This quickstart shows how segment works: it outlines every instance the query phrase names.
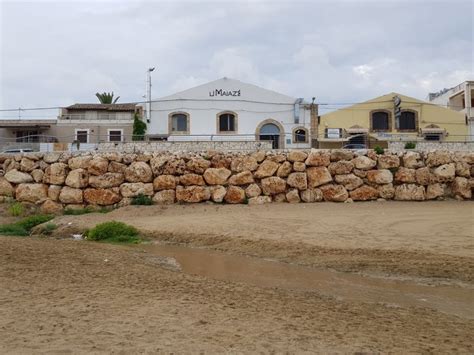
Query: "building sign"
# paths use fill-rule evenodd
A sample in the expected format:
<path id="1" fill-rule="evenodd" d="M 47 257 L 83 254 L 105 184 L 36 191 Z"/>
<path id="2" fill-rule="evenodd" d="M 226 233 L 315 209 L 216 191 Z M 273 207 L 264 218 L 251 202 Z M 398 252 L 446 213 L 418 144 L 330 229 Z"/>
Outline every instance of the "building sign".
<path id="1" fill-rule="evenodd" d="M 209 94 L 210 97 L 219 96 L 223 97 L 224 96 L 229 96 L 240 97 L 241 95 L 241 91 L 239 90 L 231 90 L 215 89 L 214 91 L 210 91 Z"/>
<path id="2" fill-rule="evenodd" d="M 341 129 L 337 128 L 327 128 L 327 138 L 336 139 L 341 137 Z"/>

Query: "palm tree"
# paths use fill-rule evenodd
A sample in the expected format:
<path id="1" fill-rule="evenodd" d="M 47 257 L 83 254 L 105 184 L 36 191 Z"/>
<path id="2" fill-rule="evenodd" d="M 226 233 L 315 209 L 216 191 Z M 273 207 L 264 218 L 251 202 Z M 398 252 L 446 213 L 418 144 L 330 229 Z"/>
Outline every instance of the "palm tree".
<path id="1" fill-rule="evenodd" d="M 118 100 L 120 97 L 119 95 L 114 101 L 114 94 L 113 92 L 109 93 L 105 92 L 103 93 L 96 93 L 96 96 L 99 100 L 101 104 L 115 104 Z"/>

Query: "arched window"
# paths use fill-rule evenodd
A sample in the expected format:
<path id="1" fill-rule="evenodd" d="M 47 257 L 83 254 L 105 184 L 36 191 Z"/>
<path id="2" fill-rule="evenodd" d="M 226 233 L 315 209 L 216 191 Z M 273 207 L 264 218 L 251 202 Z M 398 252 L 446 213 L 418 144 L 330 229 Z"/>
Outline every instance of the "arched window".
<path id="1" fill-rule="evenodd" d="M 402 111 L 401 114 L 399 121 L 399 130 L 410 131 L 417 131 L 416 113 L 412 111 Z"/>
<path id="2" fill-rule="evenodd" d="M 388 112 L 384 111 L 373 111 L 375 112 L 371 112 L 371 131 L 389 131 L 391 130 L 390 126 L 390 116 Z"/>
<path id="3" fill-rule="evenodd" d="M 226 113 L 222 113 L 218 114 L 218 123 L 217 121 L 218 127 L 217 126 L 218 130 L 219 133 L 223 133 L 236 132 L 237 130 L 236 114 L 228 112 L 224 112 Z"/>
<path id="4" fill-rule="evenodd" d="M 293 142 L 296 143 L 307 143 L 307 133 L 306 129 L 302 128 L 295 128 L 293 132 Z"/>
<path id="5" fill-rule="evenodd" d="M 177 133 L 189 133 L 189 115 L 185 113 L 171 113 L 169 119 L 169 128 L 170 134 Z"/>

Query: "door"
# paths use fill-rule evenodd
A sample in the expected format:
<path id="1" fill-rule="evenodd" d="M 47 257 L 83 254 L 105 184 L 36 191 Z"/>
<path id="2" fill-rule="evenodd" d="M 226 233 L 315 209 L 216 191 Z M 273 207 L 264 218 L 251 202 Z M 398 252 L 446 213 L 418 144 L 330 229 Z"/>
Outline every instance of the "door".
<path id="1" fill-rule="evenodd" d="M 263 125 L 260 130 L 259 139 L 263 141 L 272 141 L 272 148 L 275 149 L 280 149 L 280 137 L 281 133 L 279 127 L 274 124 L 270 123 L 266 123 L 268 124 Z"/>

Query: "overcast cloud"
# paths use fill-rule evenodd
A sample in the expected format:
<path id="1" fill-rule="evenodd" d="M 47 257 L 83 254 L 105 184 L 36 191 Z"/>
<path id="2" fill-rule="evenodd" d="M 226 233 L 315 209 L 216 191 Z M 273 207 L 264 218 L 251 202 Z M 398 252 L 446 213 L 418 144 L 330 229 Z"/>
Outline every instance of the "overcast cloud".
<path id="1" fill-rule="evenodd" d="M 473 1 L 343 1 L 310 2 L 286 1 L 235 1 L 215 2 L 195 1 L 106 1 L 84 2 L 70 1 L 2 2 L 0 20 L 1 78 L 0 107 L 5 108 L 47 106 L 64 106 L 78 102 L 96 102 L 95 91 L 114 91 L 124 102 L 141 100 L 145 90 L 145 71 L 150 65 L 159 68 L 153 74 L 153 98 L 160 97 L 225 76 L 252 83 L 296 97 L 316 97 L 318 102 L 358 102 L 394 91 L 423 99 L 429 93 L 473 78 Z"/>

